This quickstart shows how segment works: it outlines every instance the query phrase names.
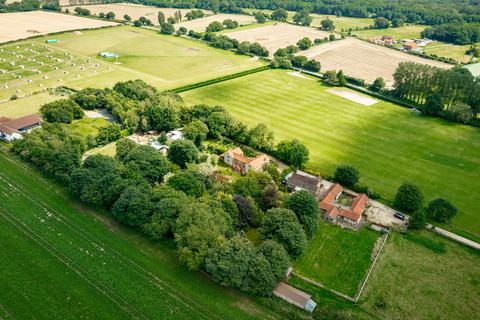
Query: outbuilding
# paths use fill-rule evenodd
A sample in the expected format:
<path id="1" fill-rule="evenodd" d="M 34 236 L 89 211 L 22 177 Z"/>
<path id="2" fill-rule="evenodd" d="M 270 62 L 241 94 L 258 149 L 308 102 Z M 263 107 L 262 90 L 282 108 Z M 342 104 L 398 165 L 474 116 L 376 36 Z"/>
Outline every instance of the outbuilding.
<path id="1" fill-rule="evenodd" d="M 309 312 L 313 312 L 317 304 L 312 300 L 310 295 L 287 284 L 283 282 L 279 282 L 273 291 L 274 295 L 292 304 Z"/>

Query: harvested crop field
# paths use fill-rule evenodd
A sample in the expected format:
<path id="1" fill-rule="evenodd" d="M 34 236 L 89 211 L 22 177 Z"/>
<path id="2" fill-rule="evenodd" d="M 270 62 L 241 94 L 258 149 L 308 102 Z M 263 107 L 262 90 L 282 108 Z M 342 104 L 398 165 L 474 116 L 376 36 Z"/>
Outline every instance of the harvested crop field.
<path id="1" fill-rule="evenodd" d="M 311 38 L 312 42 L 316 39 L 322 39 L 329 36 L 331 33 L 322 31 L 312 28 L 299 26 L 283 23 L 279 23 L 271 25 L 239 31 L 234 31 L 226 34 L 228 37 L 236 39 L 241 42 L 246 41 L 253 42 L 257 42 L 268 49 L 271 56 L 277 49 L 286 47 L 289 45 L 295 45 L 297 41 L 305 37 Z"/>
<path id="2" fill-rule="evenodd" d="M 316 46 L 299 54 L 315 59 L 321 63 L 323 71 L 328 70 L 343 70 L 346 75 L 366 80 L 367 82 L 372 83 L 377 77 L 384 77 L 387 87 L 393 86 L 393 75 L 399 63 L 404 62 L 412 62 L 430 65 L 443 68 L 450 68 L 451 66 L 447 64 L 432 60 L 425 59 L 391 49 L 366 42 L 356 39 L 349 38 Z"/>
<path id="3" fill-rule="evenodd" d="M 34 11 L 30 12 L 4 13 L 0 14 L 0 43 L 23 39 L 40 35 L 71 30 L 98 28 L 103 27 L 116 25 L 118 23 L 97 20 L 75 16 L 43 11 Z"/>
<path id="4" fill-rule="evenodd" d="M 159 8 L 157 7 L 140 5 L 123 3 L 116 4 L 107 4 L 89 5 L 79 6 L 89 10 L 93 14 L 97 15 L 100 13 L 106 13 L 111 12 L 115 13 L 115 19 L 123 19 L 124 15 L 128 15 L 134 20 L 138 19 L 143 16 L 144 17 L 151 20 L 154 25 L 158 25 L 158 13 L 159 11 L 163 12 L 166 18 L 173 16 L 176 11 L 180 10 L 183 16 L 192 9 Z M 71 13 L 77 6 L 68 6 L 68 7 L 61 8 L 65 11 L 67 8 Z"/>
<path id="5" fill-rule="evenodd" d="M 174 25 L 176 29 L 181 27 L 185 27 L 189 30 L 193 30 L 197 32 L 202 32 L 206 31 L 206 27 L 212 22 L 217 21 L 221 23 L 226 19 L 230 19 L 234 21 L 237 21 L 240 26 L 250 24 L 256 23 L 254 16 L 231 14 L 216 14 L 218 15 L 213 15 L 202 18 L 191 20 L 186 20 L 183 22 Z"/>

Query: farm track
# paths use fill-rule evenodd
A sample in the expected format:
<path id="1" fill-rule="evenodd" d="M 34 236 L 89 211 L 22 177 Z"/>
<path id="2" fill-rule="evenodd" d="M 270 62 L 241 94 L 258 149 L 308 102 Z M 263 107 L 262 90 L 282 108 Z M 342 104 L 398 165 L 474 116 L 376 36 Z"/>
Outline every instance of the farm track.
<path id="1" fill-rule="evenodd" d="M 174 300 L 195 312 L 200 319 L 223 319 L 222 317 L 206 309 L 190 298 L 177 290 L 172 286 L 168 284 L 146 269 L 105 243 L 75 224 L 62 214 L 44 202 L 33 195 L 23 187 L 13 181 L 0 171 L 0 181 L 6 182 L 9 186 L 22 195 L 36 206 L 50 214 L 60 223 L 74 233 L 92 244 L 97 248 L 104 248 L 103 253 L 107 254 L 111 257 L 149 282 L 168 295 Z M 10 163 L 11 160 L 7 158 Z"/>

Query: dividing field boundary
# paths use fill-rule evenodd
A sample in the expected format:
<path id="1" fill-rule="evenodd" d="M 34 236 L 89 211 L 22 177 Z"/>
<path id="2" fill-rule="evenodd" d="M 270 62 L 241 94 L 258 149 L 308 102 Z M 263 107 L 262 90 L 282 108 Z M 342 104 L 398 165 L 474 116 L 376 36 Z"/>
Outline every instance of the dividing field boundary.
<path id="1" fill-rule="evenodd" d="M 179 87 L 175 89 L 165 90 L 166 91 L 172 91 L 176 93 L 179 93 L 214 84 L 221 82 L 226 81 L 233 79 L 260 72 L 271 69 L 269 65 L 264 66 L 248 70 L 232 74 L 208 80 L 187 85 Z"/>
<path id="2" fill-rule="evenodd" d="M 367 282 L 368 281 L 372 271 L 375 266 L 378 259 L 382 251 L 390 233 L 391 229 L 389 227 L 389 231 L 386 233 L 382 243 L 379 250 L 375 257 L 373 262 L 370 267 L 369 271 L 368 271 L 362 284 L 354 299 L 356 303 L 357 302 L 362 294 Z"/>

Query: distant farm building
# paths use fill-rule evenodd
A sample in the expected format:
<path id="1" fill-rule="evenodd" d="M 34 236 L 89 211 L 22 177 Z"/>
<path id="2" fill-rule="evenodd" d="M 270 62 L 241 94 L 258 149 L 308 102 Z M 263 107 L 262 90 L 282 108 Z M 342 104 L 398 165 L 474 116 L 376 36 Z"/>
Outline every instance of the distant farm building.
<path id="1" fill-rule="evenodd" d="M 267 155 L 261 154 L 253 158 L 246 157 L 242 149 L 237 147 L 237 148 L 229 150 L 222 155 L 224 162 L 230 166 L 236 171 L 246 175 L 250 170 L 257 171 L 261 171 L 265 165 L 269 163 L 270 159 Z"/>
<path id="2" fill-rule="evenodd" d="M 320 189 L 322 185 L 322 180 L 319 178 L 301 171 L 295 171 L 297 172 L 292 172 L 287 175 L 284 180 L 284 183 L 295 191 L 305 190 L 316 196 L 318 196 Z"/>
<path id="3" fill-rule="evenodd" d="M 368 204 L 369 200 L 368 196 L 364 194 L 356 194 L 345 191 L 340 184 L 333 184 L 328 190 L 320 203 L 320 207 L 325 213 L 324 219 L 331 222 L 344 222 L 353 225 L 358 225 L 361 221 L 363 212 Z"/>
<path id="4" fill-rule="evenodd" d="M 313 312 L 317 304 L 312 300 L 310 295 L 291 286 L 283 282 L 280 282 L 273 291 L 274 295 L 292 304 L 309 312 Z"/>
<path id="5" fill-rule="evenodd" d="M 101 52 L 100 51 L 99 56 L 106 59 L 109 58 L 118 58 L 118 55 L 114 53 L 108 52 Z"/>
<path id="6" fill-rule="evenodd" d="M 418 43 L 416 43 L 412 41 L 413 42 L 405 42 L 403 45 L 403 49 L 409 51 L 415 51 L 419 49 L 418 45 L 416 44 Z"/>
<path id="7" fill-rule="evenodd" d="M 42 121 L 40 116 L 36 115 L 30 115 L 22 117 L 16 119 L 12 119 L 4 117 L 0 117 L 0 138 L 10 142 L 17 139 L 21 139 L 23 134 L 31 131 L 31 130 L 40 126 Z"/>

